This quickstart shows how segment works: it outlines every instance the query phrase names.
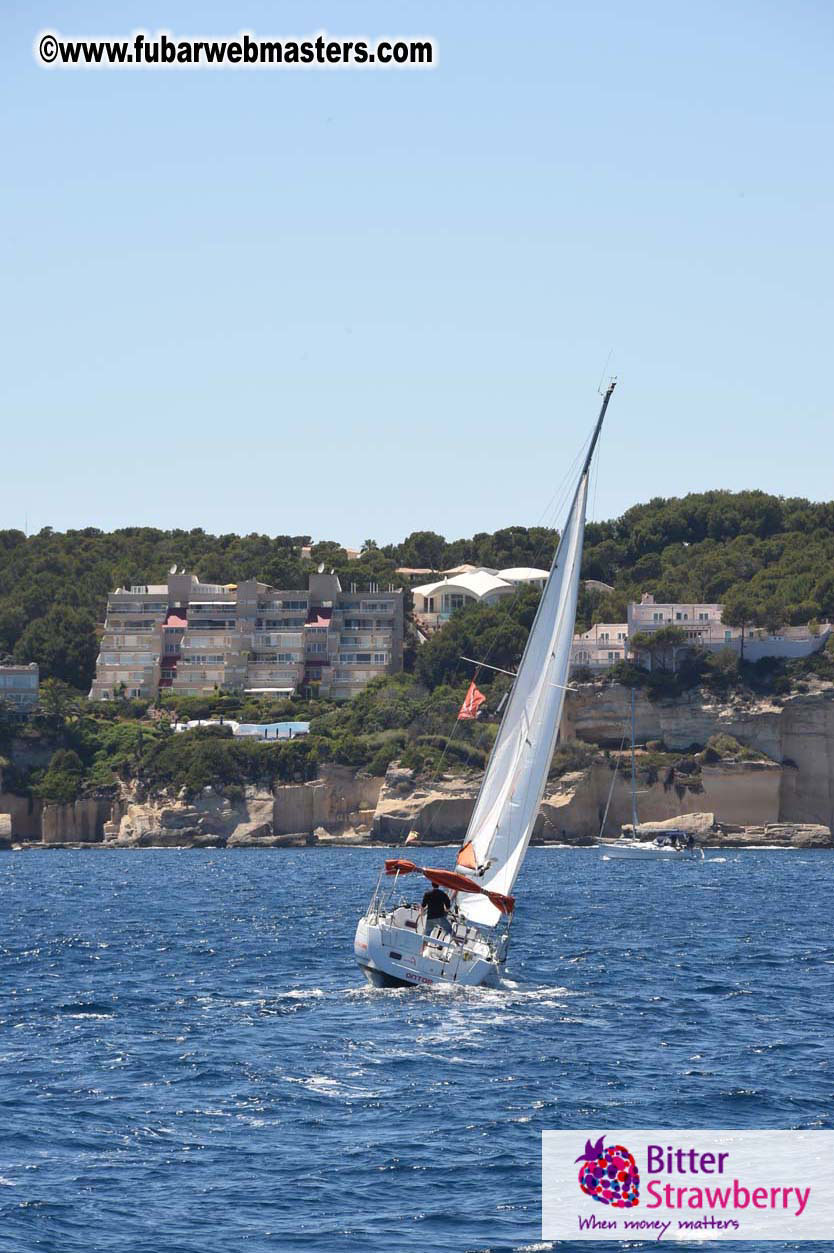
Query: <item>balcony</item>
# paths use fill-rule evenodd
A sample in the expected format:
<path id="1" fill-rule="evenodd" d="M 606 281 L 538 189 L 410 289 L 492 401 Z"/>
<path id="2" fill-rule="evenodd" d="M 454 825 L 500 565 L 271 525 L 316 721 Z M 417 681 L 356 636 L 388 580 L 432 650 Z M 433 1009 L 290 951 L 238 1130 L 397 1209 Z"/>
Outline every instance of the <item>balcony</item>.
<path id="1" fill-rule="evenodd" d="M 304 638 L 302 632 L 255 632 L 253 647 L 257 649 L 274 648 L 280 650 L 293 650 L 302 648 Z"/>

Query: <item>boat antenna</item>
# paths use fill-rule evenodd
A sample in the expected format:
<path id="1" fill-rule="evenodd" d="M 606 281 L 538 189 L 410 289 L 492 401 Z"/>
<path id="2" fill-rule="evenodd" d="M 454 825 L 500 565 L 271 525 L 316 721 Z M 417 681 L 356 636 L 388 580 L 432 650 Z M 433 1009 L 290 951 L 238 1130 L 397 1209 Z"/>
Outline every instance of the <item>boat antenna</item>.
<path id="1" fill-rule="evenodd" d="M 612 347 L 609 351 L 601 373 L 599 383 L 597 388 L 598 394 L 603 395 L 603 381 L 608 371 L 609 364 L 614 351 Z"/>
<path id="2" fill-rule="evenodd" d="M 624 730 L 618 753 L 618 756 L 612 773 L 612 777 L 598 838 L 602 838 L 604 834 L 614 789 L 621 761 L 621 756 L 627 734 Z"/>

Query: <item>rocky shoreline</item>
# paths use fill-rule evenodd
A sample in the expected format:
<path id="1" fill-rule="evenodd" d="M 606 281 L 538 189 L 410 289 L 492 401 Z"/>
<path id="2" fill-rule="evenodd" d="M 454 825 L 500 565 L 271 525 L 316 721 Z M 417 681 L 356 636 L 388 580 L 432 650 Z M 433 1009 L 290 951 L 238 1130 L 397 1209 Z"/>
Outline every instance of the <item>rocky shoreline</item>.
<path id="1" fill-rule="evenodd" d="M 481 776 L 446 775 L 428 785 L 394 763 L 382 780 L 331 766 L 314 782 L 262 790 L 247 788 L 234 801 L 209 787 L 196 797 L 160 793 L 149 797 L 140 783 L 124 784 L 115 798 L 90 798 L 70 806 L 48 806 L 43 810 L 41 839 L 15 836 L 10 815 L 0 815 L 0 847 L 8 850 L 185 848 L 196 849 L 355 847 L 360 846 L 438 847 L 459 844 L 468 826 Z M 690 794 L 660 783 L 661 795 L 652 806 L 658 816 L 638 829 L 638 837 L 649 839 L 657 830 L 674 825 L 691 831 L 704 847 L 832 848 L 831 829 L 820 823 L 785 822 L 739 823 L 717 820 L 714 812 L 692 809 L 690 803 L 703 798 L 703 786 L 693 787 Z M 612 793 L 607 835 L 617 835 L 621 825 L 614 822 L 616 786 L 611 788 L 612 766 L 596 763 L 586 770 L 566 775 L 546 791 L 533 836 L 533 845 L 593 847 L 598 830 L 603 794 Z"/>

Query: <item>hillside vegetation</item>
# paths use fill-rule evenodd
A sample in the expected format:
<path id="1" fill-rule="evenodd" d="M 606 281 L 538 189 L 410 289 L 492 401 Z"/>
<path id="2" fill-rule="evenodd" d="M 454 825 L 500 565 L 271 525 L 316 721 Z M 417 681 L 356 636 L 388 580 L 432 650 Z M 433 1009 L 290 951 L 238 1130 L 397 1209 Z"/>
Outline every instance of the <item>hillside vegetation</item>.
<path id="1" fill-rule="evenodd" d="M 300 550 L 308 536 L 211 536 L 202 531 L 164 531 L 152 528 L 126 528 L 106 534 L 93 528 L 57 534 L 48 528 L 28 537 L 16 530 L 0 531 L 0 652 L 39 662 L 44 677 L 57 677 L 84 692 L 90 687 L 97 651 L 96 624 L 102 622 L 108 590 L 118 585 L 163 581 L 174 562 L 211 581 L 226 582 L 255 577 L 280 588 L 305 586 L 308 573 L 320 560 L 337 570 L 345 583 L 354 577 L 397 583 L 396 566 L 444 568 L 466 562 L 494 567 L 549 564 L 558 536 L 546 528 L 513 527 L 451 541 L 431 531 L 414 532 L 399 544 L 380 547 L 367 540 L 362 558 L 353 563 L 334 541 L 313 545 L 310 561 L 301 561 Z M 658 600 L 727 601 L 737 617 L 760 625 L 799 624 L 834 615 L 834 504 L 781 498 L 754 491 L 734 493 L 716 491 L 638 504 L 616 520 L 587 524 L 583 576 L 612 584 L 614 591 L 601 597 L 582 592 L 578 615 L 580 624 L 624 620 L 627 602 L 650 590 Z M 528 594 L 513 609 L 514 639 L 499 641 L 505 662 L 515 655 L 535 606 Z M 434 668 L 420 650 L 415 664 L 422 679 L 430 684 L 444 679 L 444 666 Z M 457 645 L 450 636 L 442 646 L 450 653 Z"/>

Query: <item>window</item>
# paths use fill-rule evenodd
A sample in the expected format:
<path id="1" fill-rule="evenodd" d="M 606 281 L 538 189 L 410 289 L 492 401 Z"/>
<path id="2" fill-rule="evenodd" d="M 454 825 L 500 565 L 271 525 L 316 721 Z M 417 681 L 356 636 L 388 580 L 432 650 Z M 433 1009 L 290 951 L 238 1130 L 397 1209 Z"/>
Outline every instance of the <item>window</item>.
<path id="1" fill-rule="evenodd" d="M 616 653 L 612 651 L 607 652 L 608 663 L 612 663 L 616 661 Z"/>
<path id="2" fill-rule="evenodd" d="M 698 620 L 702 622 L 706 622 L 710 619 L 708 613 L 704 612 L 699 612 L 698 616 Z"/>
<path id="3" fill-rule="evenodd" d="M 290 610 L 306 610 L 308 606 L 308 602 L 306 600 L 290 601 L 282 601 L 283 608 Z"/>
<path id="4" fill-rule="evenodd" d="M 387 654 L 383 652 L 381 653 L 373 653 L 373 660 L 374 664 L 379 665 L 383 665 L 387 664 Z"/>
<path id="5" fill-rule="evenodd" d="M 608 642 L 610 637 L 608 631 L 600 633 L 600 642 Z"/>
<path id="6" fill-rule="evenodd" d="M 682 612 L 676 612 L 676 621 L 688 621 L 688 613 Z"/>
<path id="7" fill-rule="evenodd" d="M 663 616 L 661 612 L 653 612 L 653 622 L 663 622 Z"/>
<path id="8" fill-rule="evenodd" d="M 732 638 L 732 630 L 725 630 L 724 635 L 725 642 L 730 642 Z"/>
<path id="9" fill-rule="evenodd" d="M 462 608 L 467 598 L 462 594 L 444 594 L 443 599 L 444 611 L 449 612 L 453 612 Z"/>
<path id="10" fill-rule="evenodd" d="M 306 651 L 310 654 L 325 654 L 327 650 L 326 641 L 308 641 Z"/>

